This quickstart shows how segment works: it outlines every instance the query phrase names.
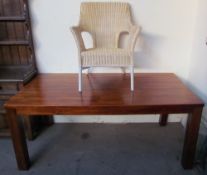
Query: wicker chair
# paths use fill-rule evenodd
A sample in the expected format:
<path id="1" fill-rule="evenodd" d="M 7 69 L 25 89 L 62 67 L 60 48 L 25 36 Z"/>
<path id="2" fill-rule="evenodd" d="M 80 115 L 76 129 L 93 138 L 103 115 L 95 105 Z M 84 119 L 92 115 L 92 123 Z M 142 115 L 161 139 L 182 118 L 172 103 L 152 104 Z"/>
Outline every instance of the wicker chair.
<path id="1" fill-rule="evenodd" d="M 140 32 L 141 28 L 136 26 L 132 24 L 131 19 L 130 7 L 128 3 L 112 2 L 85 2 L 81 4 L 81 8 L 79 25 L 71 28 L 71 30 L 75 38 L 77 45 L 79 53 L 79 85 L 78 89 L 81 93 L 82 89 L 82 69 L 88 69 L 92 67 L 119 67 L 124 68 L 128 67 L 131 71 L 131 91 L 134 91 L 134 66 L 133 55 L 135 44 Z M 93 48 L 89 49 L 85 48 L 83 39 L 81 33 L 86 32 L 90 33 L 93 39 Z M 119 42 L 121 33 L 129 33 L 129 42 L 127 48 L 119 48 Z"/>

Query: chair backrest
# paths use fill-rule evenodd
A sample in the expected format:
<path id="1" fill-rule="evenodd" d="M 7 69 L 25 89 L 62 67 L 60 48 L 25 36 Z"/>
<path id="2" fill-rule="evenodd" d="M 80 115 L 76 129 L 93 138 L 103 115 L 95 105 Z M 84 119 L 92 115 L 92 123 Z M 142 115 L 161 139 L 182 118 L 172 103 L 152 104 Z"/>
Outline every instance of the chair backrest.
<path id="1" fill-rule="evenodd" d="M 117 48 L 118 46 L 119 39 L 120 35 L 120 33 L 125 32 L 129 32 L 129 29 L 132 24 L 131 22 L 131 18 L 130 7 L 128 3 L 114 2 L 85 2 L 81 4 L 80 20 L 79 24 L 82 29 L 88 32 L 93 36 L 95 47 L 100 48 Z"/>

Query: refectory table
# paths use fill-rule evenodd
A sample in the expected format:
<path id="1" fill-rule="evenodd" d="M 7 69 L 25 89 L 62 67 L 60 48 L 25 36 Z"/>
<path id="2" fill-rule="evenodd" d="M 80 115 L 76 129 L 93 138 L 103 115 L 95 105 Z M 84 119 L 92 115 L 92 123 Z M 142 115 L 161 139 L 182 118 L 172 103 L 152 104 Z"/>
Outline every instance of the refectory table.
<path id="1" fill-rule="evenodd" d="M 77 84 L 77 74 L 40 74 L 31 82 L 23 88 L 23 90 L 13 97 L 5 104 L 8 114 L 8 119 L 10 126 L 13 144 L 19 170 L 27 170 L 30 166 L 30 161 L 25 136 L 22 123 L 21 116 L 42 115 L 105 115 L 149 114 L 161 114 L 160 119 L 160 125 L 166 125 L 168 114 L 188 113 L 188 120 L 185 134 L 183 151 L 182 156 L 182 165 L 185 169 L 189 169 L 193 168 L 196 147 L 199 128 L 202 111 L 204 105 L 202 101 L 195 95 L 173 74 L 168 73 L 164 74 L 156 73 L 158 74 L 142 74 L 135 74 L 135 92 L 130 92 L 130 77 L 126 74 L 91 74 L 83 76 L 83 92 L 79 94 Z"/>

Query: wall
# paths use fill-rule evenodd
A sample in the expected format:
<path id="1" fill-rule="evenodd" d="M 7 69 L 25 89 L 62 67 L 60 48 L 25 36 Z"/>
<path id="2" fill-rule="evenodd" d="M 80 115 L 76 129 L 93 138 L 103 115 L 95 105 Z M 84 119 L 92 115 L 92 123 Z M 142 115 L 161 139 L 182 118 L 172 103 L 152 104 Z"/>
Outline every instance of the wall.
<path id="1" fill-rule="evenodd" d="M 196 23 L 195 27 L 193 44 L 192 51 L 191 65 L 190 65 L 188 81 L 189 81 L 189 85 L 193 91 L 197 93 L 203 100 L 207 105 L 207 67 L 206 63 L 207 55 L 207 1 L 205 0 L 198 0 L 198 8 L 196 18 Z M 201 132 L 205 134 L 207 134 L 207 107 L 205 107 L 204 110 L 203 115 Z"/>
<path id="2" fill-rule="evenodd" d="M 196 0 L 156 0 L 156 2 L 153 0 L 128 0 L 132 7 L 133 14 L 135 23 L 139 23 L 143 27 L 142 35 L 136 47 L 135 60 L 137 69 L 135 70 L 138 72 L 175 72 L 179 77 L 185 81 L 189 72 L 191 50 L 193 35 Z M 61 0 L 61 2 L 56 0 L 32 0 L 30 5 L 31 5 L 33 24 L 33 29 L 36 47 L 37 63 L 40 72 L 45 73 L 54 73 L 77 72 L 77 51 L 73 37 L 68 28 L 77 24 L 79 17 L 79 11 L 81 0 Z M 150 115 L 145 120 L 141 117 L 135 120 L 134 117 L 129 118 L 122 117 L 118 118 L 112 117 L 109 118 L 104 116 L 98 117 L 92 118 L 88 117 L 75 119 L 70 117 L 69 121 L 89 122 L 122 122 L 157 121 L 157 116 L 152 121 Z M 59 122 L 66 121 L 60 117 L 55 120 Z M 104 72 L 104 69 L 97 69 L 96 72 Z M 110 72 L 119 72 L 119 69 L 114 69 Z M 174 119 L 173 121 L 180 120 L 178 115 L 178 119 Z"/>

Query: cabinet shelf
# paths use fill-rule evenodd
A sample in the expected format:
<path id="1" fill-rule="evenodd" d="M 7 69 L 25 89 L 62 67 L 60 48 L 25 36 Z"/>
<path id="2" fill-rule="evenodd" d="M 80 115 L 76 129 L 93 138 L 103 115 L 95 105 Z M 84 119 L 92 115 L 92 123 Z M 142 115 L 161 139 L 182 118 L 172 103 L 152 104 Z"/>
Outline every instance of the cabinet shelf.
<path id="1" fill-rule="evenodd" d="M 12 46 L 19 45 L 28 46 L 30 44 L 29 41 L 25 40 L 18 40 L 20 41 L 14 40 L 10 40 L 12 41 L 8 40 L 6 41 L 0 41 L 0 46 Z"/>
<path id="2" fill-rule="evenodd" d="M 0 16 L 0 21 L 3 22 L 25 22 L 26 20 L 27 19 L 23 16 Z"/>
<path id="3" fill-rule="evenodd" d="M 34 65 L 30 64 L 32 65 L 26 65 L 12 66 L 13 65 L 4 66 L 6 65 L 2 66 L 0 64 L 0 82 L 21 82 L 25 83 L 29 81 L 37 72 L 37 71 Z"/>

